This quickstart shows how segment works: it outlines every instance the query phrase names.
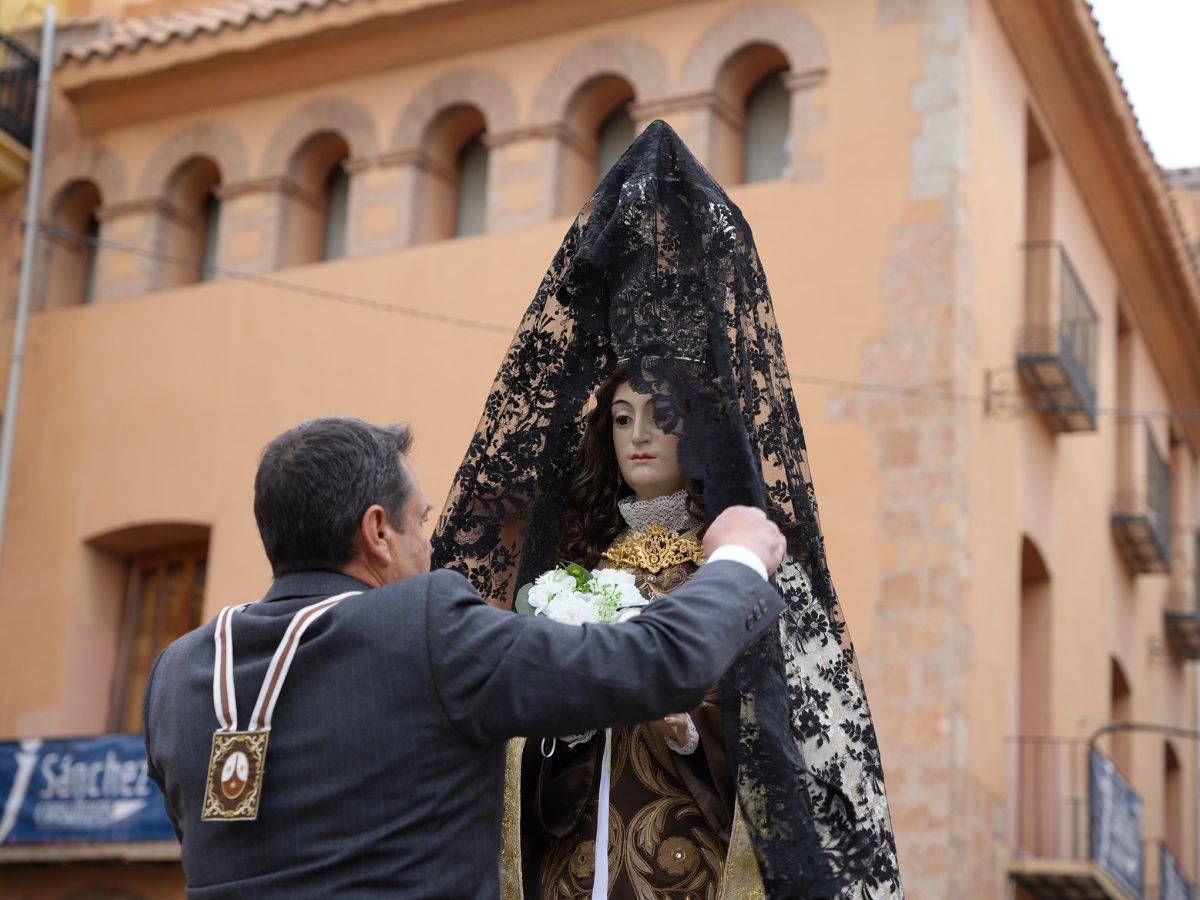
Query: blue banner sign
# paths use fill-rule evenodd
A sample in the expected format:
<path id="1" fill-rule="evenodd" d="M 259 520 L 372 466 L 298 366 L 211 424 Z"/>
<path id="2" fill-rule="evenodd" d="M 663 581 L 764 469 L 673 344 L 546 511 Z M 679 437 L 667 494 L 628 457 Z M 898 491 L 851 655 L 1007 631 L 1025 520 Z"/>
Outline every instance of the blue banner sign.
<path id="1" fill-rule="evenodd" d="M 1134 900 L 1143 900 L 1142 801 L 1110 760 L 1093 748 L 1090 755 L 1091 852 L 1094 862 L 1104 871 Z"/>
<path id="2" fill-rule="evenodd" d="M 148 776 L 144 742 L 141 735 L 105 735 L 100 737 L 69 740 L 28 739 L 18 742 L 0 742 L 0 797 L 4 798 L 0 819 L 0 845 L 47 843 L 114 843 L 175 840 L 175 835 L 164 808 L 162 794 Z"/>
<path id="3" fill-rule="evenodd" d="M 1160 857 L 1160 900 L 1194 900 L 1194 888 L 1187 880 L 1177 861 L 1166 845 L 1162 843 Z"/>

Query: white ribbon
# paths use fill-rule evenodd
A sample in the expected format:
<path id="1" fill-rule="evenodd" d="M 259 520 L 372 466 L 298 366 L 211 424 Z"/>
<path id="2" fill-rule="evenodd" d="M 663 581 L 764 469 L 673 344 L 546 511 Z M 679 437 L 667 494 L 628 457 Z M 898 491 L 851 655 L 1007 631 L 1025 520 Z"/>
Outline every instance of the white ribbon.
<path id="1" fill-rule="evenodd" d="M 345 599 L 363 592 L 351 591 L 323 600 L 304 608 L 294 615 L 271 660 L 248 725 L 248 731 L 270 731 L 273 712 L 297 649 L 305 632 L 319 617 Z M 214 636 L 215 654 L 213 689 L 215 714 L 220 725 L 219 731 L 227 732 L 236 731 L 238 718 L 234 681 L 232 621 L 234 613 L 244 609 L 248 604 L 224 608 L 219 614 Z"/>
<path id="2" fill-rule="evenodd" d="M 609 878 L 608 863 L 609 808 L 611 788 L 611 753 L 612 729 L 608 727 L 605 731 L 605 740 L 598 797 L 597 824 L 594 852 L 594 878 L 591 896 L 592 900 L 607 900 Z M 689 714 L 687 718 L 689 742 L 681 748 L 668 737 L 667 744 L 678 753 L 686 755 L 694 753 L 699 743 L 699 734 Z"/>
<path id="3" fill-rule="evenodd" d="M 610 782 L 612 729 L 608 727 L 605 731 L 605 739 L 598 799 L 597 826 L 595 845 L 594 878 L 591 900 L 607 900 L 608 890 L 608 851 Z"/>
<path id="4" fill-rule="evenodd" d="M 214 633 L 215 653 L 213 688 L 214 707 L 221 731 L 236 731 L 238 717 L 233 673 L 234 673 L 231 626 L 233 614 L 246 608 L 249 604 L 242 604 L 223 608 L 219 613 Z"/>

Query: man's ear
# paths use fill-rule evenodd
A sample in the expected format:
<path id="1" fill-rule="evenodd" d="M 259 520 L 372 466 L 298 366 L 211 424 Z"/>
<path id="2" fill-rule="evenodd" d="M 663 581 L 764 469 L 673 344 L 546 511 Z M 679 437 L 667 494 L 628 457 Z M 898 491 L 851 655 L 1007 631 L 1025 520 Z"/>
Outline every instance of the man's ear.
<path id="1" fill-rule="evenodd" d="M 392 562 L 392 550 L 387 528 L 391 525 L 389 517 L 381 505 L 373 504 L 364 514 L 360 523 L 358 535 L 363 554 L 368 564 L 387 565 Z"/>

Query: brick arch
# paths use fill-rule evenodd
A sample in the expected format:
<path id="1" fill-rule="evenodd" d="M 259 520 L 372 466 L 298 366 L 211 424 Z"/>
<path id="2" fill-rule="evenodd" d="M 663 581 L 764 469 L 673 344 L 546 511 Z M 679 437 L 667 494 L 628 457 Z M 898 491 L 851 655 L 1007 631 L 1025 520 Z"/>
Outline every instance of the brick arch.
<path id="1" fill-rule="evenodd" d="M 345 139 L 352 159 L 374 158 L 378 153 L 378 130 L 372 114 L 359 103 L 344 97 L 325 97 L 311 101 L 293 112 L 274 132 L 268 142 L 259 165 L 259 176 L 266 177 L 283 175 L 295 151 L 313 134 L 325 131 L 335 132 Z"/>
<path id="2" fill-rule="evenodd" d="M 244 143 L 238 134 L 226 126 L 213 123 L 198 123 L 178 131 L 155 151 L 142 173 L 138 188 L 138 199 L 159 196 L 163 191 L 168 177 L 179 164 L 195 156 L 207 156 L 215 162 L 225 183 L 237 183 L 249 177 Z"/>
<path id="3" fill-rule="evenodd" d="M 532 122 L 539 125 L 563 120 L 567 112 L 566 106 L 581 86 L 597 76 L 614 75 L 624 78 L 632 85 L 637 101 L 642 103 L 660 99 L 666 94 L 669 86 L 669 74 L 666 64 L 656 50 L 636 37 L 608 36 L 591 40 L 572 50 L 546 77 L 537 91 L 530 116 Z"/>
<path id="4" fill-rule="evenodd" d="M 684 66 L 677 88 L 684 93 L 707 91 L 715 87 L 721 66 L 735 53 L 750 44 L 761 43 L 775 46 L 787 57 L 791 72 L 798 74 L 825 70 L 828 66 L 828 53 L 823 36 L 810 18 L 796 9 L 777 5 L 757 5 L 739 9 L 720 20 L 701 37 Z"/>
<path id="5" fill-rule="evenodd" d="M 440 112 L 449 107 L 462 104 L 475 106 L 483 113 L 489 132 L 502 134 L 514 130 L 518 123 L 518 98 L 510 83 L 501 75 L 491 70 L 480 68 L 454 70 L 427 82 L 413 97 L 399 118 L 392 133 L 389 149 L 395 151 L 418 147 L 429 126 Z"/>
<path id="6" fill-rule="evenodd" d="M 90 181 L 96 185 L 100 192 L 102 202 L 107 205 L 123 202 L 127 195 L 127 175 L 123 164 L 117 156 L 103 147 L 92 147 L 79 153 L 72 153 L 57 157 L 48 167 L 43 180 L 44 188 L 42 206 L 42 216 L 49 214 L 52 206 L 62 196 L 62 192 L 73 183 Z"/>

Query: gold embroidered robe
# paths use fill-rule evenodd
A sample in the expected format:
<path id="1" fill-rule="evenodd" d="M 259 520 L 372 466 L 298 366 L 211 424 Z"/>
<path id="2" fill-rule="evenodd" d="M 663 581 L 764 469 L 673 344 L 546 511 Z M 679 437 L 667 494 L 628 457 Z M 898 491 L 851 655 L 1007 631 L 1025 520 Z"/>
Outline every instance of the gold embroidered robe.
<path id="1" fill-rule="evenodd" d="M 713 689 L 698 708 L 689 711 L 701 737 L 694 755 L 675 754 L 648 724 L 613 729 L 609 823 L 609 899 L 614 900 L 717 900 L 763 897 L 761 880 L 736 802 L 721 729 L 717 692 Z M 586 900 L 591 896 L 595 849 L 597 798 L 604 742 L 603 731 L 571 749 L 561 740 L 549 759 L 542 756 L 540 742 L 514 741 L 508 751 L 502 893 L 505 900 Z M 681 534 L 651 527 L 648 533 L 626 531 L 606 554 L 610 565 L 635 573 L 639 587 L 652 602 L 689 580 L 702 558 L 695 530 Z"/>

